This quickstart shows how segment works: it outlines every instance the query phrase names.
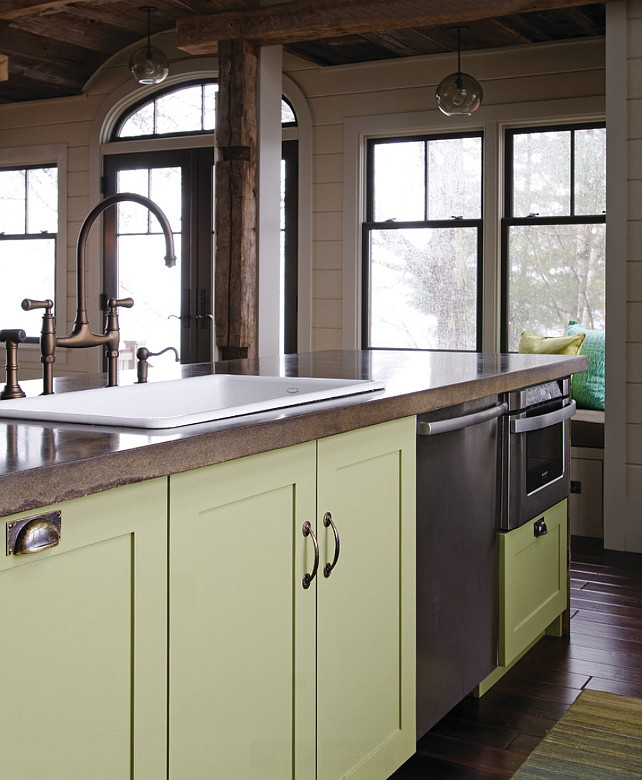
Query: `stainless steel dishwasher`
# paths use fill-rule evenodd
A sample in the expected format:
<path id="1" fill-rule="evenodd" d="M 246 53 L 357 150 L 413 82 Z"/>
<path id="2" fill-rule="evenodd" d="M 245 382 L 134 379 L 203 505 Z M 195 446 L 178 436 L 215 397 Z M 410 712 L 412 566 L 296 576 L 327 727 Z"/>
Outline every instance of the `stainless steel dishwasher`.
<path id="1" fill-rule="evenodd" d="M 497 605 L 496 592 L 497 542 L 500 508 L 500 417 L 508 408 L 497 395 L 419 416 L 417 434 L 417 739 L 421 737 L 495 668 L 497 661 Z"/>

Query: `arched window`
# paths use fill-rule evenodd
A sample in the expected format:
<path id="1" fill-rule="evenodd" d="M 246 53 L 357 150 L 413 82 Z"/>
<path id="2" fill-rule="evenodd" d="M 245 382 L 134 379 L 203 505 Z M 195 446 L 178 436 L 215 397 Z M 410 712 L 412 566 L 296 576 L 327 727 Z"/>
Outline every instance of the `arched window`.
<path id="1" fill-rule="evenodd" d="M 213 133 L 215 126 L 215 104 L 218 87 L 215 81 L 194 83 L 167 89 L 157 93 L 151 98 L 130 108 L 119 120 L 114 129 L 112 140 L 139 138 L 146 138 Z"/>
<path id="2" fill-rule="evenodd" d="M 154 353 L 173 346 L 184 363 L 210 361 L 214 355 L 213 267 L 214 245 L 214 134 L 217 84 L 214 80 L 202 80 L 164 89 L 128 108 L 118 119 L 111 134 L 112 146 L 104 161 L 104 194 L 127 191 L 147 196 L 159 204 L 170 220 L 177 249 L 177 268 L 165 269 L 156 247 L 161 241 L 160 226 L 136 205 L 126 202 L 105 212 L 104 289 L 107 297 L 133 297 L 135 308 L 121 312 L 122 347 L 121 369 L 134 368 L 137 347 L 145 346 Z M 295 151 L 290 140 L 284 147 L 285 161 L 282 167 L 281 271 L 283 298 L 282 344 L 285 351 L 296 351 L 296 235 L 297 207 Z M 281 120 L 283 127 L 296 128 L 296 116 L 290 102 L 282 99 Z M 126 142 L 147 140 L 143 150 Z M 183 137 L 189 140 L 182 149 L 180 141 Z M 171 359 L 171 352 L 161 359 Z"/>
<path id="3" fill-rule="evenodd" d="M 195 83 L 157 93 L 153 97 L 135 105 L 123 114 L 115 126 L 112 136 L 112 140 L 139 138 L 170 137 L 177 135 L 188 135 L 213 133 L 215 129 L 216 94 L 219 88 L 215 81 Z M 281 123 L 283 127 L 297 127 L 297 120 L 293 107 L 287 99 L 283 98 L 281 104 Z"/>

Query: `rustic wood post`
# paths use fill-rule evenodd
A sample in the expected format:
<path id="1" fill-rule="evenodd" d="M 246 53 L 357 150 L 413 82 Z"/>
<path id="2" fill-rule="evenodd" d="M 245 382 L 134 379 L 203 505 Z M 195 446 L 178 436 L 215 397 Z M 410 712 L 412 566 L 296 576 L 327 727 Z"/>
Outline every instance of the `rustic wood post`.
<path id="1" fill-rule="evenodd" d="M 218 49 L 219 65 L 219 83 L 216 126 L 215 203 L 215 311 L 216 339 L 222 360 L 256 356 L 258 340 L 258 305 L 257 222 L 257 105 L 258 47 L 249 41 L 234 40 L 221 42 Z"/>

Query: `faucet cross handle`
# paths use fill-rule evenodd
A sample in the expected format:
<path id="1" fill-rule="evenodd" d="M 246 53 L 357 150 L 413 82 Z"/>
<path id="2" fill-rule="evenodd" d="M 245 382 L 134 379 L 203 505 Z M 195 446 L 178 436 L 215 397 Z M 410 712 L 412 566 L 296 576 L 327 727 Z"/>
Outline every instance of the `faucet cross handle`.
<path id="1" fill-rule="evenodd" d="M 24 311 L 29 311 L 41 308 L 44 309 L 46 314 L 51 314 L 51 310 L 53 307 L 53 302 L 51 299 L 39 300 L 26 298 L 22 300 L 21 306 Z"/>
<path id="2" fill-rule="evenodd" d="M 43 365 L 43 395 L 53 394 L 53 364 L 55 360 L 56 335 L 54 317 L 52 313 L 53 303 L 51 299 L 40 300 L 25 298 L 21 304 L 23 310 L 28 311 L 39 309 L 45 309 L 42 319 L 41 337 L 40 341 L 41 347 L 41 361 Z"/>
<path id="3" fill-rule="evenodd" d="M 129 297 L 127 298 L 118 299 L 114 298 L 110 298 L 108 301 L 108 305 L 110 309 L 114 309 L 118 307 L 128 308 L 132 308 L 134 304 L 133 298 Z"/>

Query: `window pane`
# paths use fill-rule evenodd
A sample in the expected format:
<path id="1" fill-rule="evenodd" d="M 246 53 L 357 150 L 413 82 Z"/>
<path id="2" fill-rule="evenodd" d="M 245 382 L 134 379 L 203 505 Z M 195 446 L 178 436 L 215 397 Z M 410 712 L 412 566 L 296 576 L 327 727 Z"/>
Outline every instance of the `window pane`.
<path id="1" fill-rule="evenodd" d="M 213 131 L 215 127 L 216 94 L 218 90 L 218 85 L 214 84 L 208 84 L 204 86 L 203 123 L 203 130 Z"/>
<path id="2" fill-rule="evenodd" d="M 169 221 L 173 232 L 181 232 L 181 167 L 176 167 L 166 168 L 151 168 L 151 187 L 150 198 L 162 209 Z M 153 216 L 150 223 L 150 231 L 156 233 L 161 232 L 160 224 Z"/>
<path id="3" fill-rule="evenodd" d="M 118 137 L 122 138 L 129 137 L 134 137 L 144 135 L 154 135 L 154 103 L 152 102 L 143 106 L 128 118 L 118 132 Z"/>
<path id="4" fill-rule="evenodd" d="M 25 199 L 26 185 L 26 170 L 6 170 L 0 172 L 0 231 L 10 235 L 17 234 L 22 234 L 26 232 L 26 203 Z"/>
<path id="5" fill-rule="evenodd" d="M 41 312 L 23 312 L 20 303 L 26 297 L 43 300 L 48 298 L 55 301 L 55 253 L 56 243 L 55 238 L 35 239 L 28 240 L 5 240 L 0 242 L 0 276 L 2 280 L 0 287 L 0 310 L 6 327 L 24 329 L 29 336 L 38 336 L 41 326 Z M 61 317 L 64 320 L 64 305 Z"/>
<path id="6" fill-rule="evenodd" d="M 570 215 L 570 131 L 549 131 L 517 134 L 513 136 L 513 217 L 525 217 L 531 215 L 547 216 Z"/>
<path id="7" fill-rule="evenodd" d="M 375 222 L 382 222 L 393 219 L 397 221 L 410 221 L 425 220 L 425 143 L 421 141 L 407 141 L 403 142 L 374 144 L 374 191 L 373 218 Z"/>
<path id="8" fill-rule="evenodd" d="M 57 168 L 52 167 L 27 170 L 27 233 L 38 233 L 43 232 L 56 233 L 58 228 L 57 221 L 57 207 L 58 191 Z"/>
<path id="9" fill-rule="evenodd" d="M 548 226 L 534 225 L 509 227 L 510 264 L 508 278 L 509 311 L 508 316 L 508 349 L 516 352 L 522 330 L 527 330 L 543 335 L 559 336 L 565 334 L 569 320 L 574 320 L 591 329 L 604 329 L 605 322 L 605 224 L 585 224 L 581 225 Z"/>
<path id="10" fill-rule="evenodd" d="M 371 234 L 370 297 L 370 347 L 476 350 L 477 292 L 477 251 L 478 233 L 476 228 L 431 229 L 420 228 L 405 230 L 375 230 Z"/>
<path id="11" fill-rule="evenodd" d="M 157 352 L 171 345 L 180 351 L 180 320 L 169 315 L 180 315 L 181 266 L 180 235 L 174 235 L 177 262 L 175 267 L 167 268 L 164 263 L 165 243 L 162 234 L 145 236 L 121 236 L 118 240 L 118 297 L 133 297 L 135 303 L 132 309 L 120 309 L 121 353 L 118 366 L 124 369 L 135 367 L 135 352 L 139 346 L 145 346 L 153 352 Z M 153 358 L 152 364 L 160 358 Z"/>
<path id="12" fill-rule="evenodd" d="M 281 100 L 281 124 L 292 124 L 296 123 L 296 117 L 292 108 L 285 100 Z"/>
<path id="13" fill-rule="evenodd" d="M 148 210 L 138 204 L 129 201 L 125 201 L 118 204 L 117 233 L 122 234 L 146 233 L 148 229 Z M 122 170 L 117 173 L 117 192 L 129 192 L 149 197 L 149 169 L 138 169 L 134 170 Z"/>
<path id="14" fill-rule="evenodd" d="M 428 220 L 442 220 L 460 217 L 467 219 L 479 219 L 481 215 L 482 191 L 482 148 L 481 137 L 432 140 L 428 142 Z"/>
<path id="15" fill-rule="evenodd" d="M 202 92 L 199 85 L 181 89 L 163 96 L 156 101 L 156 134 L 163 134 L 181 132 L 198 131 L 202 130 Z"/>
<path id="16" fill-rule="evenodd" d="M 604 128 L 595 128 L 575 131 L 575 214 L 579 215 L 594 214 L 600 214 L 606 211 L 606 132 Z"/>

